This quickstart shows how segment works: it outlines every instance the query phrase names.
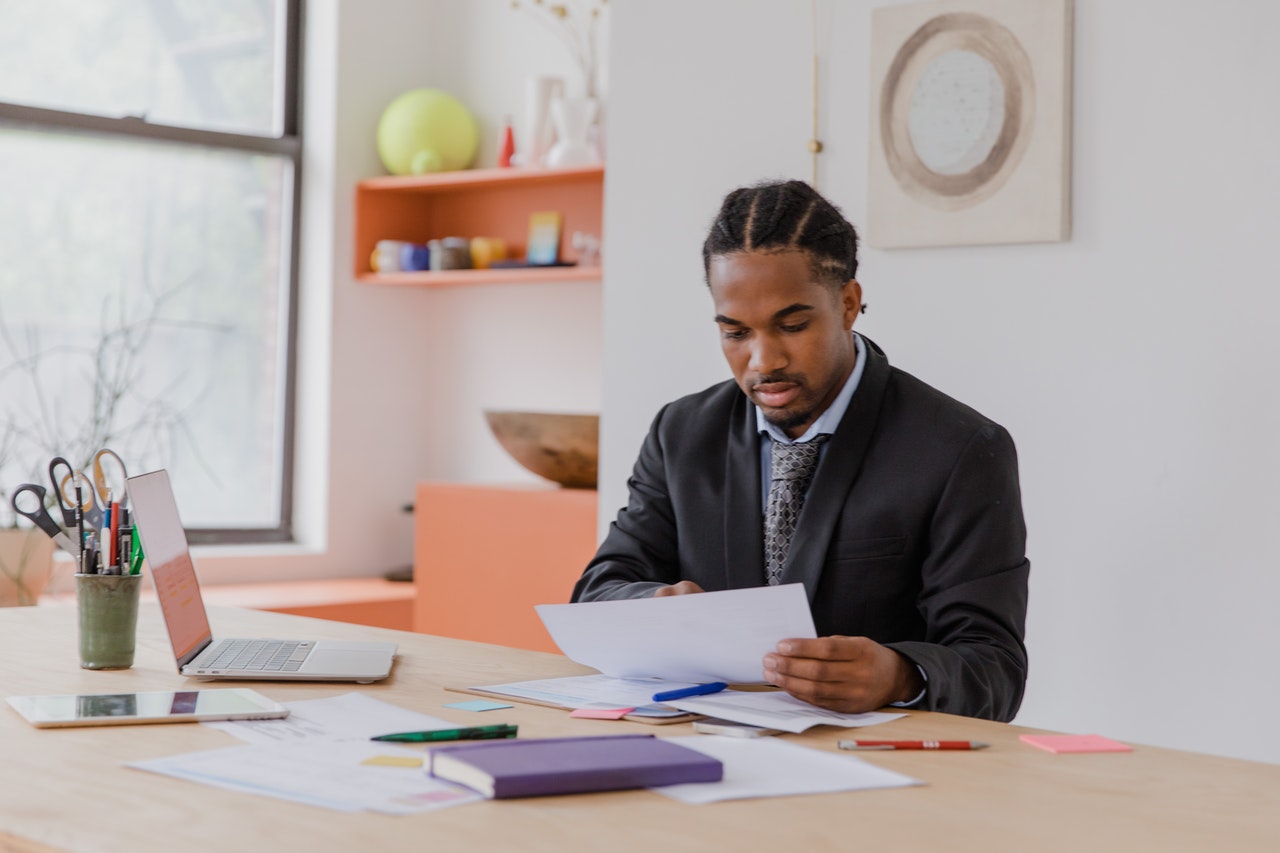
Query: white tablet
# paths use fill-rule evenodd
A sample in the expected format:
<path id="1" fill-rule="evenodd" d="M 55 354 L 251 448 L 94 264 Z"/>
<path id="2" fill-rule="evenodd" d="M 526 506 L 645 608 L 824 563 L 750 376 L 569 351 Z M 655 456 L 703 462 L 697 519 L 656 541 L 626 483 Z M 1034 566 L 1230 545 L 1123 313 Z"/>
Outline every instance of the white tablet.
<path id="1" fill-rule="evenodd" d="M 7 697 L 7 702 L 30 723 L 38 728 L 186 722 L 209 720 L 256 720 L 288 717 L 289 709 L 249 688 L 221 689 L 100 694 L 72 694 Z"/>

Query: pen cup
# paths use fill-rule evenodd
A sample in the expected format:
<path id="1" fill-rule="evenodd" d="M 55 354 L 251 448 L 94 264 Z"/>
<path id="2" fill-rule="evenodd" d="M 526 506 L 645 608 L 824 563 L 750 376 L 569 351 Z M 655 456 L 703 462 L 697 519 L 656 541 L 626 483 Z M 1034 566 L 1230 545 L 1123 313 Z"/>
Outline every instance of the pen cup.
<path id="1" fill-rule="evenodd" d="M 136 628 L 141 575 L 74 574 L 78 612 L 80 666 L 86 669 L 127 669 L 133 665 L 136 642 Z"/>

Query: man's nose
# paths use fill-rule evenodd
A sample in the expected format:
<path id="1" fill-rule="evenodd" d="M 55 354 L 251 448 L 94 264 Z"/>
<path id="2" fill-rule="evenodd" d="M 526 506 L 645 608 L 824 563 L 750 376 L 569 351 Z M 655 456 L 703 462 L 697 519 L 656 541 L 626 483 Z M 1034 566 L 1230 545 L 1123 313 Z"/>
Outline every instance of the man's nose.
<path id="1" fill-rule="evenodd" d="M 752 342 L 749 369 L 754 372 L 766 375 L 783 370 L 788 364 L 785 348 L 781 346 L 777 340 L 770 336 L 758 335 Z"/>

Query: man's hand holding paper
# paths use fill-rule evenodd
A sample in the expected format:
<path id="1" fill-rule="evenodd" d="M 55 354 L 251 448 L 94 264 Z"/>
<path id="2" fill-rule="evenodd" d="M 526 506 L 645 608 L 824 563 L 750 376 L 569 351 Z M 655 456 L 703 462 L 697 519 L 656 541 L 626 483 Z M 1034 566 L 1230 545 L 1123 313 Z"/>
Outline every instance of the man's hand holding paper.
<path id="1" fill-rule="evenodd" d="M 821 707 L 844 713 L 863 713 L 894 703 L 908 702 L 923 691 L 923 679 L 918 669 L 896 652 L 865 637 L 832 636 L 815 639 L 786 639 L 778 644 L 777 652 L 764 657 L 765 679 L 795 697 Z"/>
<path id="2" fill-rule="evenodd" d="M 894 702 L 906 702 L 922 692 L 923 683 L 919 670 L 900 655 L 867 638 L 838 636 L 813 639 L 789 637 L 780 640 L 773 653 L 766 654 L 763 660 L 764 679 L 795 697 L 813 705 L 844 713 L 864 713 Z M 705 591 L 696 583 L 689 580 L 658 588 L 654 598 L 701 593 Z"/>

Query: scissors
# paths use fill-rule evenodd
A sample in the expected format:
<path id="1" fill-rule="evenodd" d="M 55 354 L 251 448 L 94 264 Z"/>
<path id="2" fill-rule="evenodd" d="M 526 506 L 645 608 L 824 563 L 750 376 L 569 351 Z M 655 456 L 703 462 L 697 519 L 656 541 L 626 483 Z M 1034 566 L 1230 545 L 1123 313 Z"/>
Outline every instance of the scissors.
<path id="1" fill-rule="evenodd" d="M 127 485 L 128 472 L 119 454 L 108 448 L 102 448 L 93 457 L 93 479 L 99 499 L 103 507 L 107 507 L 113 499 L 123 507 L 128 504 Z M 115 462 L 104 465 L 104 458 Z M 118 474 L 118 478 L 111 476 Z"/>
<path id="2" fill-rule="evenodd" d="M 70 507 L 72 520 L 68 526 L 76 525 L 75 510 L 78 501 L 85 529 L 99 529 L 102 524 L 105 506 L 98 503 L 96 488 L 84 472 L 72 470 L 70 474 L 64 475 L 56 485 L 59 502 L 65 518 Z"/>
<path id="3" fill-rule="evenodd" d="M 74 528 L 77 524 L 77 518 L 74 500 L 74 488 L 69 495 L 65 494 L 63 484 L 70 480 L 74 482 L 75 470 L 66 459 L 60 456 L 54 456 L 49 465 L 49 472 L 50 480 L 64 520 L 63 526 L 67 528 Z M 59 476 L 60 469 L 65 469 L 65 473 Z"/>
<path id="4" fill-rule="evenodd" d="M 79 552 L 72 537 L 68 535 L 49 513 L 44 502 L 48 491 L 42 486 L 35 484 L 22 484 L 15 491 L 11 501 L 14 511 L 30 520 L 53 539 L 58 546 L 68 553 L 78 556 Z M 31 499 L 26 495 L 34 495 L 34 506 Z"/>

